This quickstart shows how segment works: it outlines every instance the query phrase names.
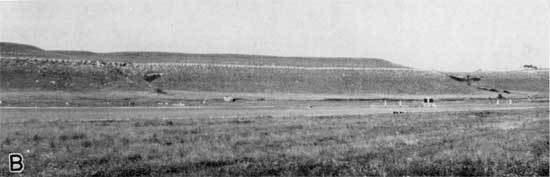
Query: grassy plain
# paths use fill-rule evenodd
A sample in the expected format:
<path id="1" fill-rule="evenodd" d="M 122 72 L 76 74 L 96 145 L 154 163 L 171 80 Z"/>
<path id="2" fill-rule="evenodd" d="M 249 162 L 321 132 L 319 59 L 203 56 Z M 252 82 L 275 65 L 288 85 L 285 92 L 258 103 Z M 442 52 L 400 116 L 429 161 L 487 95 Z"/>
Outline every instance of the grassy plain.
<path id="1" fill-rule="evenodd" d="M 333 116 L 305 116 L 279 117 L 264 116 L 244 118 L 186 118 L 174 119 L 140 118 L 116 120 L 117 117 L 134 117 L 131 112 L 122 112 L 105 117 L 93 117 L 99 114 L 75 117 L 66 116 L 67 112 L 53 111 L 59 115 L 41 114 L 31 117 L 22 109 L 19 117 L 5 118 L 0 122 L 0 155 L 4 156 L 11 152 L 22 152 L 25 158 L 26 170 L 23 174 L 27 176 L 219 176 L 257 176 L 261 175 L 278 176 L 399 176 L 403 175 L 422 176 L 502 176 L 509 175 L 532 176 L 548 176 L 549 156 L 549 112 L 547 108 L 522 110 L 481 111 L 385 114 Z M 0 158 L 0 169 L 6 169 L 6 158 Z M 102 120 L 88 118 L 104 118 Z"/>

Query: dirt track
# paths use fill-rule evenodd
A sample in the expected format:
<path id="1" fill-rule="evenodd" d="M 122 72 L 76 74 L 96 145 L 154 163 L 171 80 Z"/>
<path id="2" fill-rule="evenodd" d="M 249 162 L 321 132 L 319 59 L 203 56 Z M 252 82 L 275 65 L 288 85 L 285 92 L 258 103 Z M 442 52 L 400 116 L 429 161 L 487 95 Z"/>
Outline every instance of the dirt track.
<path id="1" fill-rule="evenodd" d="M 310 104 L 278 105 L 236 105 L 200 106 L 174 107 L 0 107 L 0 121 L 14 122 L 23 121 L 40 117 L 39 121 L 46 120 L 66 120 L 70 121 L 95 120 L 120 120 L 143 119 L 182 119 L 205 118 L 249 118 L 266 116 L 277 117 L 312 116 L 351 115 L 386 114 L 391 114 L 394 112 L 402 112 L 401 114 L 424 112 L 422 113 L 438 112 L 475 111 L 508 110 L 520 110 L 536 108 L 548 108 L 548 104 L 540 104 L 528 103 L 508 105 L 474 104 L 475 105 L 452 104 L 443 104 L 436 107 L 417 107 L 390 105 L 386 106 L 380 105 L 363 105 L 355 103 L 341 103 L 337 105 L 323 104 L 314 105 Z"/>

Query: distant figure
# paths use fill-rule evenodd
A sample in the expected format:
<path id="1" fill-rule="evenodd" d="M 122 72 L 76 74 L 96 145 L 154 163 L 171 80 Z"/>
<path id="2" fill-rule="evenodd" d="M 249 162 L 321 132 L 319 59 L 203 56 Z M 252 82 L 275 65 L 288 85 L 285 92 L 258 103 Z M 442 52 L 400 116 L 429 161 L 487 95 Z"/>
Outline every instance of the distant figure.
<path id="1" fill-rule="evenodd" d="M 426 97 L 428 98 L 424 98 L 423 103 L 424 107 L 436 107 L 435 102 L 434 104 L 434 99 L 430 97 Z"/>

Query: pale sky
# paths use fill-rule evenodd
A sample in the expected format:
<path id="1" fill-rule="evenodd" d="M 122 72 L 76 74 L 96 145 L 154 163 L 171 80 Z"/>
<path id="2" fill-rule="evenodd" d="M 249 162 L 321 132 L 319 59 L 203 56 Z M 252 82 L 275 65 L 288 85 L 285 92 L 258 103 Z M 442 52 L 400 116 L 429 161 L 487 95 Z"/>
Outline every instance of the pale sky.
<path id="1" fill-rule="evenodd" d="M 224 53 L 257 54 L 284 56 L 357 57 L 372 57 L 386 59 L 396 63 L 421 69 L 432 69 L 444 71 L 459 71 L 517 69 L 524 64 L 532 64 L 544 67 L 549 66 L 550 16 L 550 3 L 545 0 L 362 0 L 344 1 L 308 0 L 146 0 L 96 0 L 62 1 L 52 0 L 36 1 L 0 0 L 0 41 L 31 44 L 48 50 L 86 50 L 98 52 L 129 51 L 161 51 L 191 53 Z"/>

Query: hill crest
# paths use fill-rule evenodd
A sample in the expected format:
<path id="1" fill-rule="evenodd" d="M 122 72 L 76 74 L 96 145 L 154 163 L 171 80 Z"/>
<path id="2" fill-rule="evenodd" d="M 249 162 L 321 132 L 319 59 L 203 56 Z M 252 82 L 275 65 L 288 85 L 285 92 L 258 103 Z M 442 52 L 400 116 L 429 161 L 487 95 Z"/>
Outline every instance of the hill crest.
<path id="1" fill-rule="evenodd" d="M 290 57 L 262 55 L 242 54 L 202 54 L 186 53 L 164 52 L 151 52 L 147 51 L 143 52 L 138 51 L 136 52 L 125 51 L 121 52 L 99 53 L 88 51 L 54 50 L 44 50 L 31 45 L 4 42 L 0 42 L 0 56 L 9 57 L 30 57 L 53 58 L 65 59 L 86 60 L 102 60 L 108 62 L 152 63 L 190 63 L 213 64 L 232 64 L 255 65 L 293 66 L 306 67 L 342 67 L 377 68 L 411 68 L 394 63 L 387 60 L 376 58 L 362 58 L 340 57 Z"/>

